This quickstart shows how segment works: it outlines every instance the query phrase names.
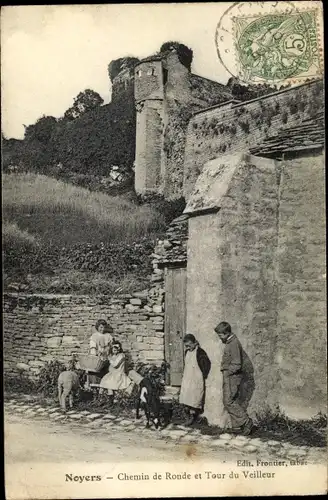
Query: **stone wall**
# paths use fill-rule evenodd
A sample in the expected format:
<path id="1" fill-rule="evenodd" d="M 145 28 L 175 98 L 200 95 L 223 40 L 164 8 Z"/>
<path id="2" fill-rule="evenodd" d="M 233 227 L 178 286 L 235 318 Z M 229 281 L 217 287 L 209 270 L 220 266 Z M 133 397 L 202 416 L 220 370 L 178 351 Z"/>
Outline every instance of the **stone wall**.
<path id="1" fill-rule="evenodd" d="M 220 363 L 222 347 L 213 330 L 218 321 L 228 321 L 240 339 L 254 367 L 255 388 L 250 407 L 251 414 L 268 405 L 273 406 L 278 403 L 288 415 L 297 418 L 308 418 L 320 411 L 326 412 L 326 319 L 324 201 L 324 156 L 305 156 L 278 163 L 271 159 L 242 155 L 226 156 L 205 164 L 203 172 L 197 182 L 186 209 L 189 219 L 187 278 L 187 330 L 193 332 L 210 356 L 212 367 L 207 386 L 206 414 L 211 423 L 223 423 Z"/>
<path id="2" fill-rule="evenodd" d="M 189 225 L 187 276 L 187 331 L 193 332 L 209 355 L 212 362 L 212 366 L 207 385 L 205 414 L 212 423 L 223 424 L 222 383 L 220 368 L 223 347 L 214 331 L 214 327 L 221 321 L 228 321 L 240 339 L 254 367 L 255 373 L 256 385 L 252 400 L 252 409 L 269 404 L 274 404 L 276 400 L 274 389 L 276 382 L 275 373 L 272 365 L 276 340 L 276 288 L 274 280 L 274 252 L 277 242 L 277 233 L 278 185 L 274 161 L 252 158 L 246 161 L 241 157 L 227 157 L 223 166 L 220 160 L 213 161 L 207 177 L 202 179 L 212 187 L 204 208 L 209 209 L 208 203 L 212 200 L 219 212 L 192 217 L 201 209 L 200 204 L 186 208 L 190 214 Z"/>
<path id="3" fill-rule="evenodd" d="M 198 176 L 201 172 L 204 164 L 208 161 L 228 153 L 247 152 L 251 147 L 256 146 L 267 138 L 275 135 L 282 129 L 286 129 L 299 125 L 305 120 L 313 116 L 323 108 L 323 84 L 321 80 L 308 83 L 259 98 L 227 107 L 215 106 L 209 109 L 196 113 L 189 122 L 186 139 L 184 174 L 184 191 L 185 199 L 189 198 Z"/>
<path id="4" fill-rule="evenodd" d="M 20 370 L 24 370 L 31 376 L 36 376 L 43 365 L 52 358 L 66 362 L 70 360 L 72 353 L 87 353 L 90 335 L 94 332 L 95 323 L 99 319 L 105 319 L 113 326 L 113 337 L 122 342 L 123 348 L 133 362 L 138 361 L 159 364 L 164 360 L 164 316 L 163 307 L 164 301 L 163 272 L 154 261 L 153 267 L 152 284 L 149 290 L 134 294 L 114 297 L 104 296 L 42 295 L 4 294 L 3 330 L 4 334 L 4 372 L 9 376 L 17 374 Z"/>
<path id="5" fill-rule="evenodd" d="M 164 109 L 162 100 L 150 100 L 138 105 L 137 111 L 136 146 L 135 173 L 135 188 L 137 193 L 144 195 L 154 193 L 161 193 L 163 188 L 162 184 L 162 173 L 163 167 L 162 163 L 164 160 L 163 149 Z"/>
<path id="6" fill-rule="evenodd" d="M 161 60 L 154 60 L 143 62 L 135 66 L 135 77 L 134 81 L 135 89 L 135 99 L 137 103 L 146 99 L 163 99 L 163 83 L 162 64 Z"/>
<path id="7" fill-rule="evenodd" d="M 327 365 L 326 350 L 327 337 L 326 326 L 326 296 L 325 207 L 325 167 L 324 156 L 322 155 L 298 158 L 284 162 L 282 173 L 280 195 L 278 261 L 279 300 L 278 305 L 278 339 L 277 362 L 279 367 L 280 389 L 279 399 L 288 412 L 296 417 L 312 415 L 326 402 L 326 369 Z"/>

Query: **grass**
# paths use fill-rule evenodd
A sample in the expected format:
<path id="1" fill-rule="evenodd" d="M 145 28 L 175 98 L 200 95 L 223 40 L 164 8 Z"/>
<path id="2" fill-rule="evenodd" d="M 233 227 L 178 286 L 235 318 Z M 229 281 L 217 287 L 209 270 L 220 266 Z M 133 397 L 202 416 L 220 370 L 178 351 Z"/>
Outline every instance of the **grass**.
<path id="1" fill-rule="evenodd" d="M 117 241 L 134 241 L 162 230 L 165 226 L 164 216 L 153 207 L 138 205 L 122 197 L 111 196 L 72 185 L 56 179 L 42 175 L 30 173 L 22 174 L 3 174 L 3 216 L 7 222 L 4 237 L 12 241 L 32 238 L 41 239 L 43 243 L 59 246 L 88 242 L 95 243 L 109 243 Z"/>
<path id="2" fill-rule="evenodd" d="M 310 419 L 296 420 L 289 417 L 278 407 L 274 409 L 268 407 L 256 415 L 256 429 L 254 433 L 254 437 L 267 438 L 282 441 L 287 441 L 297 446 L 300 445 L 323 447 L 327 445 L 327 415 L 319 413 Z"/>
<path id="3" fill-rule="evenodd" d="M 127 272 L 121 275 L 114 273 L 111 268 L 105 273 L 98 273 L 76 270 L 68 271 L 62 269 L 54 275 L 50 275 L 43 273 L 35 274 L 22 289 L 26 291 L 28 288 L 28 293 L 52 293 L 56 294 L 65 293 L 79 295 L 102 295 L 100 294 L 109 295 L 132 293 L 149 287 L 149 279 L 147 275 L 143 276 L 134 272 Z M 4 277 L 4 284 L 6 288 L 13 282 L 13 276 Z"/>
<path id="4" fill-rule="evenodd" d="M 5 270 L 3 283 L 6 289 L 31 293 L 50 293 L 103 294 L 128 293 L 148 287 L 151 270 L 150 255 L 156 239 L 163 236 L 167 223 L 167 219 L 174 218 L 176 211 L 181 212 L 181 204 L 165 205 L 158 200 L 153 203 L 141 204 L 135 196 L 112 196 L 99 192 L 93 192 L 86 188 L 75 186 L 66 182 L 35 173 L 3 174 L 3 259 Z"/>
<path id="5" fill-rule="evenodd" d="M 4 221 L 2 234 L 3 238 L 3 244 L 8 247 L 12 247 L 15 246 L 21 248 L 22 250 L 27 249 L 32 249 L 39 246 L 39 242 L 38 238 L 34 235 L 29 233 L 27 230 L 23 230 L 19 228 L 16 222 L 12 222 Z"/>

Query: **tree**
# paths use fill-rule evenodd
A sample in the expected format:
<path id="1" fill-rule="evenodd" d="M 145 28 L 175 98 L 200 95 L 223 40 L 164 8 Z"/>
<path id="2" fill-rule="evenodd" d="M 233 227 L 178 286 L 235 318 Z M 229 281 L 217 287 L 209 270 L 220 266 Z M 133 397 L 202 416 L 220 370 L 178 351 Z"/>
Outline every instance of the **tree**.
<path id="1" fill-rule="evenodd" d="M 73 106 L 68 109 L 64 114 L 64 118 L 70 121 L 74 120 L 81 116 L 85 113 L 94 109 L 101 106 L 104 102 L 101 96 L 96 92 L 90 89 L 86 89 L 78 94 L 74 99 Z"/>
<path id="2" fill-rule="evenodd" d="M 24 137 L 28 142 L 36 140 L 44 145 L 48 144 L 55 129 L 57 124 L 57 119 L 52 116 L 46 116 L 44 115 L 36 121 L 36 123 L 25 127 L 25 132 Z"/>
<path id="3" fill-rule="evenodd" d="M 170 42 L 166 42 L 161 46 L 160 51 L 160 53 L 163 53 L 168 52 L 172 50 L 176 51 L 178 55 L 179 61 L 189 70 L 191 69 L 191 65 L 193 58 L 193 50 L 188 47 L 187 46 L 176 41 L 168 41 Z"/>

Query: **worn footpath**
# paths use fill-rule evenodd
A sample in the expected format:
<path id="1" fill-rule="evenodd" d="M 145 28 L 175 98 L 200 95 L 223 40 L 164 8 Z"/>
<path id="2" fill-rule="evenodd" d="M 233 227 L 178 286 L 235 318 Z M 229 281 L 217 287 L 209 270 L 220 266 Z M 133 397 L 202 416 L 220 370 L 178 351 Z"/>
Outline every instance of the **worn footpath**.
<path id="1" fill-rule="evenodd" d="M 326 460 L 326 449 L 306 446 L 295 446 L 289 443 L 242 436 L 236 436 L 226 433 L 214 436 L 201 434 L 199 429 L 188 428 L 181 425 L 170 424 L 162 430 L 146 429 L 144 420 L 137 421 L 127 418 L 118 417 L 110 414 L 94 413 L 87 410 L 81 411 L 71 410 L 64 414 L 57 406 L 51 405 L 44 407 L 35 402 L 14 397 L 4 402 L 5 413 L 12 414 L 19 414 L 26 417 L 41 420 L 46 418 L 64 425 L 69 425 L 78 423 L 79 427 L 97 431 L 103 431 L 119 429 L 125 432 L 132 432 L 150 436 L 154 439 L 163 439 L 177 443 L 191 443 L 204 444 L 208 448 L 234 450 L 247 454 L 265 454 L 279 458 L 310 463 L 322 462 Z"/>

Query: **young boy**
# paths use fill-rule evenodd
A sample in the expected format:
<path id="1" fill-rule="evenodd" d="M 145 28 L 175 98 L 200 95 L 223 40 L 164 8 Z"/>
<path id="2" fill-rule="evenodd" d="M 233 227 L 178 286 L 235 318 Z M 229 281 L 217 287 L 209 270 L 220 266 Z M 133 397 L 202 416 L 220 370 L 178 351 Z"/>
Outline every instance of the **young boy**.
<path id="1" fill-rule="evenodd" d="M 242 404 L 241 395 L 241 385 L 245 370 L 245 354 L 241 345 L 235 334 L 232 332 L 230 324 L 226 322 L 221 322 L 214 329 L 220 339 L 225 346 L 221 364 L 221 370 L 223 378 L 223 404 L 230 417 L 233 432 L 248 435 L 251 433 L 254 424 L 247 414 L 245 408 Z"/>

